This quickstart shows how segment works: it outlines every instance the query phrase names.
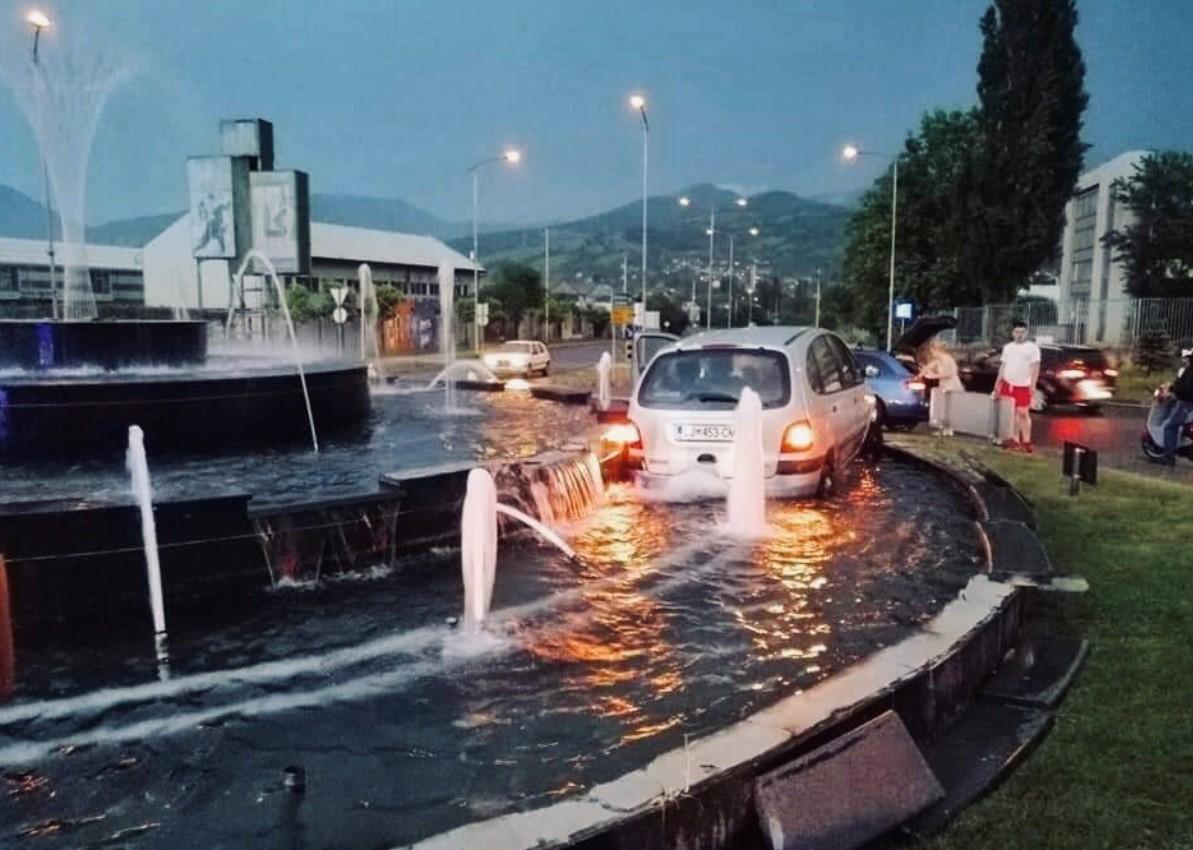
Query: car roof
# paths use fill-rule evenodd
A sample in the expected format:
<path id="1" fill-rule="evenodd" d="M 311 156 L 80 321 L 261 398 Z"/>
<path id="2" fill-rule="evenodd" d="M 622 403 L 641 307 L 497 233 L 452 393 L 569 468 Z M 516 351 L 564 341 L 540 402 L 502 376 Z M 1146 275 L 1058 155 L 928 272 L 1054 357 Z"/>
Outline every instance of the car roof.
<path id="1" fill-rule="evenodd" d="M 782 348 L 788 346 L 809 331 L 818 330 L 805 326 L 757 326 L 753 327 L 725 329 L 706 331 L 679 340 L 676 344 L 676 349 L 687 350 L 709 346 L 734 345 L 743 347 L 760 346 Z"/>

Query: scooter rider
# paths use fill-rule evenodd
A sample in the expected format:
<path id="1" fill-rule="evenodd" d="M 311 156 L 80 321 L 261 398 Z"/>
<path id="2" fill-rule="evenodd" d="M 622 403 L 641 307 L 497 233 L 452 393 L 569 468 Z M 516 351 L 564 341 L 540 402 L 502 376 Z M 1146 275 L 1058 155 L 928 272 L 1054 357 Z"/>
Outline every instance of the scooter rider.
<path id="1" fill-rule="evenodd" d="M 1183 365 L 1174 383 L 1162 387 L 1162 394 L 1171 396 L 1173 401 L 1166 420 L 1162 426 L 1164 441 L 1164 456 L 1156 462 L 1174 467 L 1176 458 L 1176 452 L 1180 437 L 1180 431 L 1193 412 L 1193 347 L 1181 351 Z"/>

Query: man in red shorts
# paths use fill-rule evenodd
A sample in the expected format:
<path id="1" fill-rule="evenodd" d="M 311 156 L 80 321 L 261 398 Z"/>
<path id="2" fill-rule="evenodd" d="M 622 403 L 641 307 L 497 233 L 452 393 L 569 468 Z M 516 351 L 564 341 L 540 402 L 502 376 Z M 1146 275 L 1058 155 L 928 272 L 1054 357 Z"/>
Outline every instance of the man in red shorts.
<path id="1" fill-rule="evenodd" d="M 1005 345 L 1002 352 L 1000 369 L 992 397 L 1002 396 L 1014 398 L 1015 425 L 1013 438 L 1005 443 L 1003 447 L 1033 453 L 1030 411 L 1033 396 L 1039 375 L 1041 354 L 1037 345 L 1027 339 L 1027 328 L 1023 321 L 1015 321 L 1012 327 L 1012 341 Z"/>

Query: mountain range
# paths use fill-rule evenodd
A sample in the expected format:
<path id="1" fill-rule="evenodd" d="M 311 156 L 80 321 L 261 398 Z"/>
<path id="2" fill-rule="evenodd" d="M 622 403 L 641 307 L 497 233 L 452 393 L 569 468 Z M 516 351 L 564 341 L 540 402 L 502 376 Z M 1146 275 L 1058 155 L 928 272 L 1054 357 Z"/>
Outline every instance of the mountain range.
<path id="1" fill-rule="evenodd" d="M 850 209 L 846 206 L 805 198 L 786 191 L 769 191 L 752 196 L 744 208 L 736 205 L 736 193 L 708 184 L 698 184 L 677 195 L 653 196 L 648 200 L 648 252 L 652 268 L 669 275 L 690 275 L 707 268 L 709 211 L 716 207 L 715 265 L 727 265 L 728 237 L 733 234 L 738 268 L 757 259 L 763 272 L 787 276 L 813 274 L 818 267 L 830 274 L 838 262 Z M 578 277 L 591 281 L 620 282 L 623 255 L 632 279 L 640 261 L 641 233 L 641 201 L 636 201 L 598 214 L 550 225 L 552 281 Z M 311 195 L 312 213 L 314 220 L 351 226 L 434 235 L 466 254 L 471 248 L 471 224 L 447 221 L 402 200 L 319 193 Z M 523 261 L 542 267 L 544 227 L 513 227 L 490 224 L 484 226 L 478 245 L 482 262 Z M 44 205 L 9 187 L 0 185 L 0 236 L 40 239 L 45 236 L 46 216 Z M 88 228 L 88 240 L 93 243 L 141 247 L 183 213 L 171 212 L 112 221 Z M 687 208 L 676 202 L 682 194 L 691 200 Z M 757 237 L 747 234 L 752 226 L 760 230 Z"/>

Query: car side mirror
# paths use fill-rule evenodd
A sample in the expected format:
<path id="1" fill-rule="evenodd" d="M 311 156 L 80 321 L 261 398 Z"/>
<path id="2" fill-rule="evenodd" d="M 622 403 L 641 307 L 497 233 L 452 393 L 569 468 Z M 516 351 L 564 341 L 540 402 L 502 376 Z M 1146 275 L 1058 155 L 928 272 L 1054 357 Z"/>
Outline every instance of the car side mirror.
<path id="1" fill-rule="evenodd" d="M 867 378 L 874 378 L 879 376 L 880 372 L 876 366 L 872 365 L 867 365 L 864 371 Z"/>

